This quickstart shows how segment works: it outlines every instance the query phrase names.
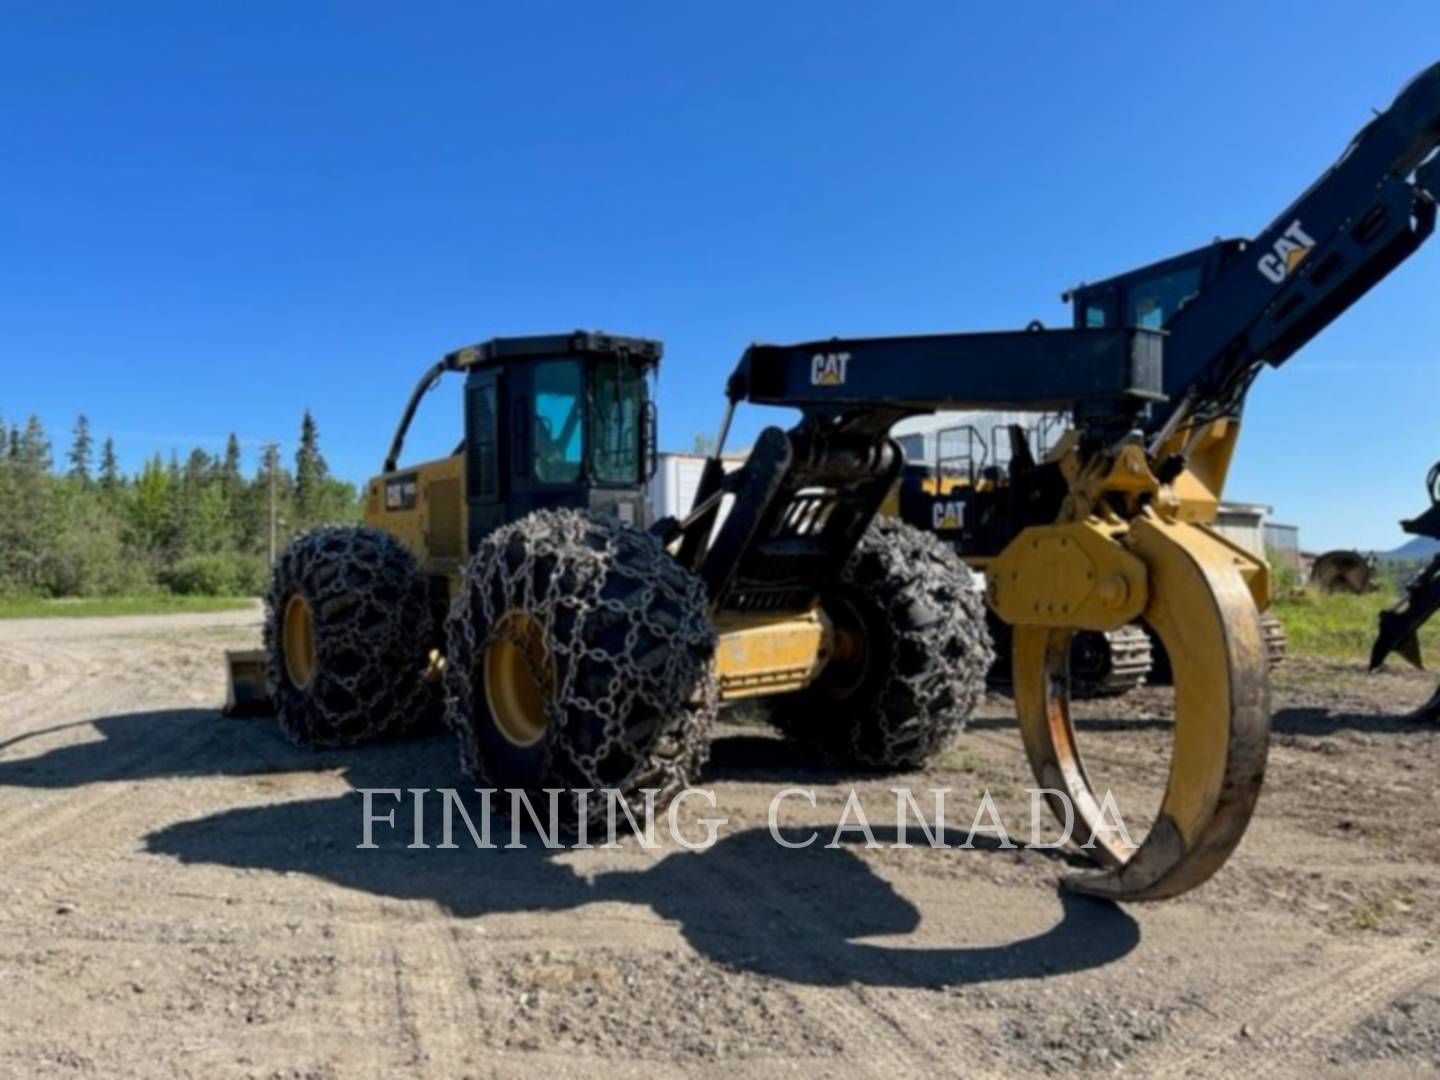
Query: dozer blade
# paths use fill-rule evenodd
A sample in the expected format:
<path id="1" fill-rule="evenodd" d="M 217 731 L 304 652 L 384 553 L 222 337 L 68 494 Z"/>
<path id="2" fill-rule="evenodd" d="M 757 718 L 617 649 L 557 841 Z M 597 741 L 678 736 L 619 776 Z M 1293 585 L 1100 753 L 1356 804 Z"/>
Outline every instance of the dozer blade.
<path id="1" fill-rule="evenodd" d="M 1391 652 L 1397 652 L 1414 666 L 1423 670 L 1422 660 L 1417 632 L 1440 607 L 1440 555 L 1437 555 L 1425 569 L 1406 586 L 1404 595 L 1394 607 L 1380 613 L 1377 635 L 1372 647 L 1369 666 L 1372 671 L 1378 669 Z"/>
<path id="2" fill-rule="evenodd" d="M 225 654 L 227 669 L 227 697 L 222 713 L 226 716 L 250 716 L 263 715 L 272 711 L 271 693 L 267 673 L 267 655 L 264 650 L 227 650 Z"/>
<path id="3" fill-rule="evenodd" d="M 1262 785 L 1269 735 L 1268 685 L 1258 609 L 1234 551 L 1201 527 L 1144 517 L 1134 520 L 1123 545 L 1145 563 L 1149 592 L 1143 616 L 1173 660 L 1175 692 L 1174 741 L 1167 788 L 1155 824 L 1137 848 L 1128 847 L 1106 828 L 1102 808 L 1079 751 L 1070 714 L 1068 659 L 1071 628 L 1016 626 L 1014 649 L 1016 703 L 1027 753 L 1040 786 L 1068 793 L 1074 815 L 1074 836 L 1106 869 L 1070 877 L 1065 883 L 1073 891 L 1116 900 L 1153 900 L 1176 896 L 1203 883 L 1221 867 L 1245 833 Z M 1059 799 L 1049 796 L 1062 821 L 1067 817 Z"/>

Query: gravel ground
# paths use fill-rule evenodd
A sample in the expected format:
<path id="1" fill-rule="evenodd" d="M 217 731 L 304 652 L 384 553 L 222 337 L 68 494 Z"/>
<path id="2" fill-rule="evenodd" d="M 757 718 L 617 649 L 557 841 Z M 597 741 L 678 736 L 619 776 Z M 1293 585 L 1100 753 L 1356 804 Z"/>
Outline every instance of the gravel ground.
<path id="1" fill-rule="evenodd" d="M 959 842 L 985 789 L 1015 834 L 1029 832 L 1028 776 L 1005 698 L 990 699 L 966 736 L 922 774 L 885 780 L 836 773 L 738 713 L 720 727 L 706 784 L 717 808 L 689 801 L 677 819 L 689 836 L 701 836 L 700 817 L 727 818 L 718 843 L 701 853 L 680 848 L 475 850 L 457 824 L 457 850 L 410 850 L 410 804 L 361 851 L 361 788 L 465 788 L 448 735 L 356 751 L 307 753 L 285 743 L 271 721 L 221 720 L 222 650 L 258 640 L 258 613 L 0 622 L 0 1076 L 398 1077 L 1055 1075 L 1098 1072 L 1131 1076 L 1408 1076 L 1440 1070 L 1440 806 L 1430 786 L 1440 764 L 1440 732 L 1399 719 L 1431 691 L 1431 676 L 1396 672 L 1371 679 L 1344 665 L 1292 661 L 1277 677 L 1274 742 L 1266 791 L 1243 847 L 1214 881 L 1178 901 L 1122 909 L 1057 892 L 1073 856 L 979 843 L 974 851 L 895 847 L 894 786 L 949 789 L 951 842 Z M 1090 767 L 1138 829 L 1162 789 L 1168 757 L 1167 692 L 1145 688 L 1119 701 L 1082 706 Z M 820 829 L 815 846 L 788 852 L 770 838 L 766 814 L 776 792 L 790 786 L 813 790 L 816 805 L 787 799 L 779 817 L 789 837 Z M 867 848 L 857 834 L 825 848 L 853 788 L 885 847 Z M 438 844 L 438 813 L 430 813 L 425 838 Z"/>

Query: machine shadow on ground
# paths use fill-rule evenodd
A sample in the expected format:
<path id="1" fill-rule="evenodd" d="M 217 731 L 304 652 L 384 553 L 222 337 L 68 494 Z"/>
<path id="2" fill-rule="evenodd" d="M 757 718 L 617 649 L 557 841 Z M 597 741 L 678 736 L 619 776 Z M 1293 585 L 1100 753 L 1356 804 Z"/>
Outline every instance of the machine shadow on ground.
<path id="1" fill-rule="evenodd" d="M 1372 714 L 1311 708 L 1295 707 L 1276 711 L 1272 716 L 1272 732 L 1279 735 L 1324 736 L 1348 732 L 1363 734 L 1402 736 L 1422 736 L 1433 732 L 1434 725 L 1415 721 L 1408 712 Z"/>
<path id="2" fill-rule="evenodd" d="M 1370 713 L 1309 707 L 1291 707 L 1273 711 L 1271 718 L 1271 730 L 1273 734 L 1300 736 L 1327 736 L 1346 732 L 1383 735 L 1423 735 L 1432 730 L 1435 725 L 1413 719 L 1409 711 Z M 1074 721 L 1077 732 L 1111 732 L 1170 731 L 1174 726 L 1167 702 L 1160 716 L 1077 716 Z M 968 729 L 975 731 L 1002 731 L 1016 728 L 1012 718 L 980 717 L 969 721 Z"/>
<path id="3" fill-rule="evenodd" d="M 913 933 L 922 913 L 849 848 L 783 849 L 764 827 L 721 832 L 716 845 L 690 853 L 671 847 L 642 862 L 636 840 L 627 841 L 625 858 L 643 868 L 584 873 L 567 864 L 583 856 L 545 848 L 535 839 L 526 848 L 477 850 L 459 820 L 455 825 L 458 850 L 442 850 L 437 796 L 426 818 L 428 850 L 410 850 L 410 803 L 396 814 L 397 829 L 377 828 L 378 850 L 360 850 L 362 797 L 355 792 L 242 807 L 155 828 L 145 839 L 145 850 L 181 862 L 310 875 L 377 896 L 433 902 L 458 918 L 517 912 L 572 911 L 595 901 L 641 905 L 677 924 L 686 940 L 703 956 L 738 969 L 810 985 L 951 986 L 1000 979 L 1035 978 L 1102 966 L 1125 956 L 1139 944 L 1140 928 L 1127 913 L 1112 905 L 1061 892 L 1056 903 L 1058 922 L 1043 933 L 1003 944 L 936 948 L 867 943 L 865 939 Z M 357 750 L 312 752 L 292 747 L 270 723 L 222 720 L 213 711 L 193 709 L 112 716 L 93 722 L 102 738 L 15 757 L 29 736 L 0 745 L 0 785 L 60 789 L 93 783 L 178 777 L 253 776 L 340 769 L 353 788 L 468 788 L 448 733 Z M 757 782 L 783 778 L 787 785 L 825 784 L 845 774 L 816 766 L 797 748 L 773 738 L 741 733 L 716 740 L 717 779 Z M 986 858 L 981 851 L 915 851 L 916 858 Z M 496 844 L 509 841 L 508 826 L 496 819 Z M 893 843 L 894 829 L 875 828 L 877 841 Z"/>

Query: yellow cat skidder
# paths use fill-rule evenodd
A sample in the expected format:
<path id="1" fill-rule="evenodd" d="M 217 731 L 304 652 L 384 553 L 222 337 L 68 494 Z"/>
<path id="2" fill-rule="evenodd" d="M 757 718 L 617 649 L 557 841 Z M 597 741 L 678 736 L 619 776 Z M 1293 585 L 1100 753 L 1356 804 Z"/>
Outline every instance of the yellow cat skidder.
<path id="1" fill-rule="evenodd" d="M 944 409 L 1012 409 L 1069 413 L 1072 427 L 1057 449 L 1009 485 L 1009 540 L 987 568 L 988 603 L 1013 632 L 1013 675 L 1021 732 L 1039 784 L 1069 794 L 1079 835 L 1095 834 L 1100 814 L 1069 717 L 1069 640 L 1076 631 L 1110 632 L 1139 619 L 1159 637 L 1175 668 L 1175 729 L 1169 783 L 1155 824 L 1136 850 L 1101 842 L 1101 870 L 1070 880 L 1077 890 L 1128 901 L 1176 896 L 1213 875 L 1242 837 L 1260 792 L 1268 740 L 1268 678 L 1259 612 L 1269 604 L 1266 566 L 1210 529 L 1234 448 L 1246 389 L 1264 364 L 1280 365 L 1416 249 L 1434 231 L 1440 64 L 1425 71 L 1358 135 L 1339 162 L 1253 241 L 1228 240 L 1077 292 L 1077 325 L 1070 329 L 840 340 L 749 348 L 728 381 L 726 419 L 688 516 L 645 526 L 643 488 L 655 461 L 655 415 L 647 381 L 661 359 L 658 342 L 585 333 L 492 341 L 448 355 L 427 373 L 410 399 L 381 474 L 367 484 L 364 526 L 322 529 L 296 539 L 277 562 L 267 602 L 265 667 L 281 725 L 304 743 L 346 744 L 403 730 L 427 712 L 443 669 L 445 711 L 471 771 L 497 788 L 662 790 L 662 799 L 696 778 L 718 702 L 764 695 L 776 725 L 846 762 L 877 769 L 914 768 L 946 744 L 974 708 L 990 659 L 980 593 L 952 547 L 878 513 L 903 464 L 889 430 L 899 418 Z M 402 469 L 399 452 L 421 396 L 447 371 L 464 373 L 464 439 L 454 456 Z M 727 475 L 718 458 L 740 402 L 797 407 L 803 418 L 793 429 L 766 428 L 742 467 Z M 265 693 L 253 679 L 232 692 L 235 701 Z"/>

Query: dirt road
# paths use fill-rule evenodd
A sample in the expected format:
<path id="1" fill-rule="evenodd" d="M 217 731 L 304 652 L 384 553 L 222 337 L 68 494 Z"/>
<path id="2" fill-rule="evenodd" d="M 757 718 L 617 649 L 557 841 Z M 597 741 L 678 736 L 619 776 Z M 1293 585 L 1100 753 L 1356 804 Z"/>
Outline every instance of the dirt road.
<path id="1" fill-rule="evenodd" d="M 1280 677 L 1268 788 L 1243 847 L 1217 880 L 1180 901 L 1121 909 L 1057 893 L 1066 857 L 981 843 L 974 851 L 887 847 L 867 849 L 859 835 L 826 849 L 853 786 L 883 843 L 894 840 L 894 785 L 951 789 L 951 843 L 960 843 L 984 789 L 1021 838 L 1029 829 L 1028 776 L 1004 698 L 992 699 L 962 741 L 925 774 L 887 781 L 834 773 L 756 725 L 724 724 L 706 780 L 718 809 L 687 803 L 679 821 L 695 837 L 702 817 L 728 818 L 715 847 L 570 851 L 473 849 L 408 850 L 408 801 L 394 829 L 376 828 L 377 850 L 361 850 L 361 788 L 465 788 L 449 736 L 351 752 L 306 753 L 288 745 L 269 722 L 221 720 L 221 650 L 257 640 L 258 614 L 0 622 L 0 1075 L 20 1077 L 677 1076 L 907 1076 L 1098 1072 L 1138 1076 L 1410 1076 L 1440 1069 L 1440 851 L 1440 734 L 1396 719 L 1429 693 L 1430 678 L 1294 663 Z M 1086 706 L 1091 764 L 1135 826 L 1159 796 L 1167 762 L 1164 691 L 1145 690 L 1119 703 Z M 807 850 L 783 850 L 766 828 L 771 798 L 790 785 L 815 791 L 816 808 L 788 799 L 779 818 L 791 837 L 817 826 L 822 838 Z"/>

